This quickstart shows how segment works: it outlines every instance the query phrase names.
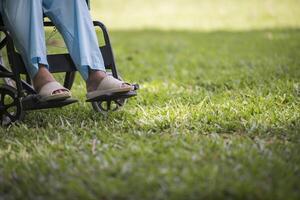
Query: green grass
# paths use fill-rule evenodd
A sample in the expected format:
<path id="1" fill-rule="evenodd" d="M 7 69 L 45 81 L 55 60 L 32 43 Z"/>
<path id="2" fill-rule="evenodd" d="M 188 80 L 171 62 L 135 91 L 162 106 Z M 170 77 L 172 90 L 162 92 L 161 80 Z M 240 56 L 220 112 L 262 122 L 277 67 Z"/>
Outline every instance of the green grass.
<path id="1" fill-rule="evenodd" d="M 0 129 L 0 199 L 204 199 L 300 199 L 300 75 L 300 30 L 287 23 L 286 27 L 278 24 L 278 28 L 255 30 L 232 30 L 206 31 L 192 30 L 162 31 L 154 28 L 150 30 L 118 30 L 114 29 L 111 34 L 119 70 L 124 78 L 131 82 L 138 82 L 141 86 L 138 97 L 130 100 L 123 109 L 106 117 L 94 112 L 89 104 L 85 102 L 85 84 L 78 75 L 72 93 L 81 102 L 62 109 L 28 112 L 23 123 Z M 260 20 L 261 24 L 268 24 L 267 20 Z M 285 9 L 286 17 L 292 13 Z M 61 50 L 52 48 L 50 52 Z"/>
<path id="2" fill-rule="evenodd" d="M 75 199 L 167 199 L 229 198 L 260 199 L 299 199 L 300 158 L 299 137 L 300 124 L 299 79 L 299 50 L 300 30 L 268 30 L 247 32 L 214 32 L 210 33 L 186 32 L 136 31 L 112 32 L 119 68 L 127 80 L 140 82 L 141 88 L 138 97 L 130 101 L 123 110 L 111 114 L 107 118 L 93 112 L 90 105 L 84 102 L 84 84 L 79 78 L 74 87 L 74 96 L 80 99 L 80 103 L 61 109 L 29 112 L 24 123 L 0 130 L 0 193 L 5 199 L 16 198 Z"/>
<path id="3" fill-rule="evenodd" d="M 103 21 L 114 29 L 130 30 L 131 29 L 162 29 L 167 30 L 171 29 L 190 30 L 221 30 L 225 29 L 236 30 L 247 30 L 267 28 L 275 28 L 300 27 L 300 0 L 162 0 L 128 0 L 124 1 L 120 0 L 91 0 L 92 5 L 91 8 L 92 14 L 95 18 Z"/>

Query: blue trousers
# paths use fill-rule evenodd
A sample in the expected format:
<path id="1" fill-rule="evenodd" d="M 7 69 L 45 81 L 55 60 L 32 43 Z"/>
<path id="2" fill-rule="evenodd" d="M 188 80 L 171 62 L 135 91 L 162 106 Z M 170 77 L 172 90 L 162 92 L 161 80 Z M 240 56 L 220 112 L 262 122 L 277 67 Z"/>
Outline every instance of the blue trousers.
<path id="1" fill-rule="evenodd" d="M 105 71 L 104 61 L 98 46 L 98 43 L 96 34 L 88 8 L 85 0 L 0 0 L 2 17 L 14 41 L 16 46 L 22 57 L 26 66 L 26 69 L 32 79 L 38 71 L 39 65 L 40 64 L 50 67 L 47 61 L 47 54 L 43 21 L 43 13 L 53 22 L 64 39 L 69 52 L 78 70 L 84 79 L 87 80 L 89 71 L 89 69 L 100 70 Z"/>

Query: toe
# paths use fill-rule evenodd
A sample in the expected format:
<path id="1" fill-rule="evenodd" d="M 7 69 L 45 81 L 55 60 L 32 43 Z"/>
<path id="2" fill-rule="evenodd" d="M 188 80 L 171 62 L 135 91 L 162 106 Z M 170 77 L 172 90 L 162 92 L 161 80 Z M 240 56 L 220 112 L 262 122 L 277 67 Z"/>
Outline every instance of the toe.
<path id="1" fill-rule="evenodd" d="M 131 87 L 131 85 L 127 83 L 122 83 L 121 88 L 126 88 Z"/>
<path id="2" fill-rule="evenodd" d="M 55 91 L 54 90 L 53 94 L 60 94 L 66 92 L 65 90 L 60 89 Z"/>

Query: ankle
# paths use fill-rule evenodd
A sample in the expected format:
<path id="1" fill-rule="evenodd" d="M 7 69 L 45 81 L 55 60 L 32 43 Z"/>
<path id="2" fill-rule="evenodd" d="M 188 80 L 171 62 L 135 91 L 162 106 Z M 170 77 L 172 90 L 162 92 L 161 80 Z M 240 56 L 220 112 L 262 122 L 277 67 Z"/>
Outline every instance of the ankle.
<path id="1" fill-rule="evenodd" d="M 105 71 L 97 70 L 89 69 L 89 79 L 102 79 L 107 76 L 107 75 Z"/>
<path id="2" fill-rule="evenodd" d="M 95 90 L 96 90 L 101 81 L 107 76 L 106 72 L 97 70 L 90 70 L 89 72 L 89 76 L 87 80 L 86 81 L 86 88 L 88 92 Z"/>
<path id="3" fill-rule="evenodd" d="M 38 91 L 47 83 L 50 82 L 55 81 L 55 80 L 52 75 L 48 70 L 46 67 L 46 66 L 41 65 L 39 68 L 38 72 L 37 73 L 33 79 L 32 82 L 33 82 L 33 86 L 37 92 Z"/>

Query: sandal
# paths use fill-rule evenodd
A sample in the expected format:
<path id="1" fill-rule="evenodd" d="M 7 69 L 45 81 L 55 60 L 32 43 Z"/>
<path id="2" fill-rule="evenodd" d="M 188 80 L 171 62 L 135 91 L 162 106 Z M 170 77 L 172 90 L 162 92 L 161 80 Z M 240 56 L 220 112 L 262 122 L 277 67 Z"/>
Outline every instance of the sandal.
<path id="1" fill-rule="evenodd" d="M 54 81 L 52 82 L 46 83 L 40 90 L 38 93 L 39 97 L 39 101 L 44 102 L 56 100 L 64 100 L 71 97 L 71 93 L 68 89 L 64 88 L 61 84 L 56 81 Z M 57 90 L 62 90 L 63 92 L 58 93 L 54 94 L 55 91 L 59 91 Z"/>
<path id="2" fill-rule="evenodd" d="M 134 86 L 133 86 L 128 83 L 126 83 L 115 78 L 111 76 L 106 76 L 100 83 L 95 91 L 89 92 L 87 94 L 87 100 L 90 100 L 96 97 L 104 95 L 108 95 L 114 93 L 119 93 L 128 92 L 134 90 Z M 126 84 L 126 86 L 123 85 Z"/>

